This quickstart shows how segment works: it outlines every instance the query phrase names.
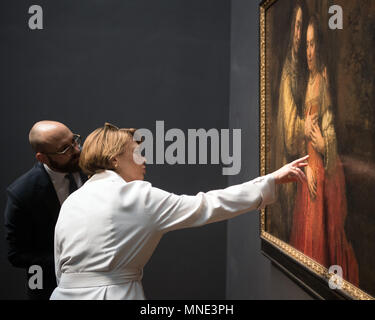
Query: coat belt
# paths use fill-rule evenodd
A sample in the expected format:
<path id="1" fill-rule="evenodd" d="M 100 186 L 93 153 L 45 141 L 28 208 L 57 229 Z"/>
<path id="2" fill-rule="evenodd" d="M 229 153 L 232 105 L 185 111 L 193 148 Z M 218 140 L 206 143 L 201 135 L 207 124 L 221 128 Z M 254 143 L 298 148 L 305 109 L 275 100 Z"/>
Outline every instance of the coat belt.
<path id="1" fill-rule="evenodd" d="M 143 269 L 128 269 L 126 270 L 121 270 L 114 272 L 91 272 L 69 273 L 62 273 L 59 282 L 58 287 L 67 289 L 72 288 L 78 288 L 93 287 L 115 285 L 121 284 L 133 281 L 141 281 L 143 274 Z"/>

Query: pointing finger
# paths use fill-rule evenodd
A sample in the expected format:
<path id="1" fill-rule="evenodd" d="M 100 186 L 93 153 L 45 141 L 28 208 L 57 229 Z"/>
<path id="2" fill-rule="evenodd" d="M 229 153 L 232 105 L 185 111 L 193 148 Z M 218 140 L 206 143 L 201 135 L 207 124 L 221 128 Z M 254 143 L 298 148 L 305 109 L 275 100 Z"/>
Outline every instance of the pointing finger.
<path id="1" fill-rule="evenodd" d="M 299 168 L 300 167 L 304 167 L 308 166 L 308 163 L 306 162 L 302 163 L 298 163 L 296 167 Z"/>
<path id="2" fill-rule="evenodd" d="M 303 157 L 296 160 L 291 163 L 293 164 L 297 164 L 304 161 L 309 158 L 309 155 L 307 155 Z"/>

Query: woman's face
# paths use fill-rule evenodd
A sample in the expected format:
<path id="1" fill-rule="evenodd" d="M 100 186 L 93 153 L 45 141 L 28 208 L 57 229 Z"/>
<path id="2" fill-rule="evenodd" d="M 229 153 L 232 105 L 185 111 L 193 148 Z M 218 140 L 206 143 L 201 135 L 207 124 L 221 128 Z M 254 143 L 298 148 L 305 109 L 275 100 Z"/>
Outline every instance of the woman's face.
<path id="1" fill-rule="evenodd" d="M 314 29 L 312 25 L 309 25 L 307 31 L 307 47 L 306 45 L 307 53 L 307 57 L 308 67 L 310 72 L 315 72 L 316 66 L 316 50 L 315 52 L 316 47 L 314 31 Z"/>
<path id="2" fill-rule="evenodd" d="M 115 165 L 115 170 L 126 182 L 130 182 L 136 180 L 143 180 L 146 173 L 146 169 L 145 162 L 146 164 L 146 159 L 140 155 L 139 150 L 139 145 L 134 141 L 132 141 L 131 147 L 126 151 L 121 154 L 114 159 Z"/>

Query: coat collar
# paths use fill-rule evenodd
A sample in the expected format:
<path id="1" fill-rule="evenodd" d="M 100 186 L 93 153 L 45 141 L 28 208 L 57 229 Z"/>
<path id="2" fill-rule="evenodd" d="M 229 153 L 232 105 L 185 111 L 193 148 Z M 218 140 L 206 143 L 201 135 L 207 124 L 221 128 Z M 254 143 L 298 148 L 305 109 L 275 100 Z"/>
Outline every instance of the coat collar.
<path id="1" fill-rule="evenodd" d="M 117 181 L 121 181 L 125 183 L 127 182 L 119 175 L 114 171 L 112 170 L 105 170 L 101 172 L 94 174 L 88 181 L 88 183 L 105 179 L 108 180 Z"/>

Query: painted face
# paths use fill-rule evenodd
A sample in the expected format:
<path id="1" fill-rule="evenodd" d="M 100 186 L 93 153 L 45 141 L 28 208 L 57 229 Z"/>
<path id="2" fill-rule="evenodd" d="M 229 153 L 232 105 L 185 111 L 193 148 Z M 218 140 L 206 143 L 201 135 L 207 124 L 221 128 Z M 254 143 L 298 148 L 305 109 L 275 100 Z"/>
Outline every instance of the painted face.
<path id="1" fill-rule="evenodd" d="M 316 68 L 316 44 L 315 40 L 314 29 L 312 25 L 309 25 L 307 31 L 307 44 L 306 48 L 307 52 L 307 57 L 308 67 L 310 72 L 314 72 Z"/>
<path id="2" fill-rule="evenodd" d="M 300 7 L 297 11 L 296 16 L 294 30 L 294 34 L 293 45 L 294 53 L 297 54 L 300 46 L 302 30 L 302 11 Z"/>

